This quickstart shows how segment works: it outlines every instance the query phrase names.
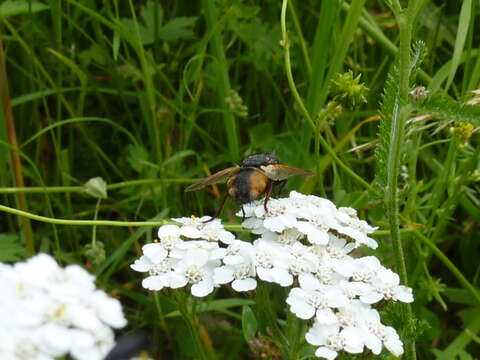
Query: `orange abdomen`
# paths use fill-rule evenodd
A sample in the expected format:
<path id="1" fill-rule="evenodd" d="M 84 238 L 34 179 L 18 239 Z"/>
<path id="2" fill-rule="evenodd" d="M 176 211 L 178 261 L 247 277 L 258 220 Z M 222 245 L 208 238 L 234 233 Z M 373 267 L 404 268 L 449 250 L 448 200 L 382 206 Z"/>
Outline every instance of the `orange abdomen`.
<path id="1" fill-rule="evenodd" d="M 257 199 L 265 192 L 269 181 L 268 177 L 258 170 L 250 168 L 246 168 L 230 178 L 227 183 L 228 192 L 231 197 L 233 197 L 238 204 L 245 204 Z"/>

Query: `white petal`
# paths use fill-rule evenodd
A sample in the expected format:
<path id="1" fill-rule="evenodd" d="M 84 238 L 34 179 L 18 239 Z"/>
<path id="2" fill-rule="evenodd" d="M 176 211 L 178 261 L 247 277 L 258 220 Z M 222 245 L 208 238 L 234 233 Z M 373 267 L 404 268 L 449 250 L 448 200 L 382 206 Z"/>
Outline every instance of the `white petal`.
<path id="1" fill-rule="evenodd" d="M 412 289 L 402 285 L 400 285 L 395 289 L 394 298 L 402 302 L 409 303 L 413 302 L 414 300 L 412 292 Z"/>
<path id="2" fill-rule="evenodd" d="M 266 228 L 272 231 L 280 233 L 281 232 L 285 229 L 285 225 L 282 223 L 278 217 L 272 217 L 264 220 L 264 223 L 263 223 L 265 227 Z"/>
<path id="3" fill-rule="evenodd" d="M 360 295 L 360 300 L 365 303 L 368 304 L 373 304 L 383 299 L 383 295 L 377 292 L 371 292 L 371 293 L 361 296 Z"/>
<path id="4" fill-rule="evenodd" d="M 96 305 L 97 311 L 101 320 L 105 323 L 114 328 L 121 328 L 125 326 L 127 322 L 123 315 L 122 308 L 120 302 L 116 299 L 108 297 L 103 291 L 101 292 L 99 291 L 94 294 L 97 298 Z"/>
<path id="5" fill-rule="evenodd" d="M 328 308 L 323 308 L 325 309 L 318 309 L 316 312 L 316 318 L 319 324 L 326 325 L 334 324 L 338 322 L 338 320 L 332 309 Z"/>
<path id="6" fill-rule="evenodd" d="M 324 345 L 328 336 L 332 335 L 336 335 L 338 332 L 340 327 L 336 324 L 328 325 L 322 325 L 317 322 L 315 322 L 313 326 L 309 329 L 305 336 L 306 341 L 313 345 Z"/>
<path id="7" fill-rule="evenodd" d="M 173 289 L 179 288 L 183 287 L 187 285 L 188 281 L 182 274 L 176 273 L 171 273 L 170 275 L 169 273 L 168 279 L 169 287 L 171 287 Z"/>
<path id="8" fill-rule="evenodd" d="M 272 271 L 273 282 L 277 283 L 283 287 L 285 287 L 289 286 L 293 284 L 293 276 L 285 269 L 278 268 L 274 268 L 270 271 Z"/>
<path id="9" fill-rule="evenodd" d="M 371 350 L 373 354 L 377 355 L 381 353 L 382 347 L 382 343 L 380 339 L 369 331 L 365 329 L 363 340 L 366 347 Z"/>
<path id="10" fill-rule="evenodd" d="M 391 327 L 387 327 L 387 330 L 389 334 L 387 338 L 384 342 L 384 346 L 393 354 L 398 357 L 403 354 L 403 344 L 395 330 Z"/>
<path id="11" fill-rule="evenodd" d="M 337 352 L 326 347 L 320 347 L 316 350 L 315 354 L 318 358 L 319 357 L 329 360 L 333 360 L 337 357 L 338 353 Z"/>
<path id="12" fill-rule="evenodd" d="M 246 291 L 250 291 L 256 288 L 257 284 L 256 280 L 252 278 L 245 278 L 247 279 L 236 280 L 232 282 L 232 288 L 237 291 L 240 292 Z"/>
<path id="13" fill-rule="evenodd" d="M 246 261 L 245 257 L 239 254 L 237 255 L 228 255 L 223 258 L 223 262 L 227 265 L 238 265 L 243 263 Z"/>
<path id="14" fill-rule="evenodd" d="M 140 272 L 145 272 L 149 271 L 152 265 L 153 265 L 151 261 L 145 256 L 143 255 L 132 264 L 129 266 L 134 270 Z"/>
<path id="15" fill-rule="evenodd" d="M 225 284 L 231 282 L 234 278 L 233 274 L 233 270 L 232 268 L 223 266 L 224 267 L 216 268 L 214 271 L 214 283 L 219 284 Z"/>
<path id="16" fill-rule="evenodd" d="M 297 217 L 291 214 L 287 213 L 282 215 L 281 216 L 281 220 L 284 225 L 288 228 L 294 228 L 297 222 L 296 218 Z"/>
<path id="17" fill-rule="evenodd" d="M 397 274 L 390 270 L 385 268 L 381 268 L 377 273 L 377 276 L 382 282 L 390 284 L 398 285 L 400 282 L 399 276 Z"/>
<path id="18" fill-rule="evenodd" d="M 39 333 L 40 346 L 42 350 L 46 352 L 50 355 L 54 357 L 58 357 L 66 355 L 71 345 L 72 339 L 68 328 L 51 323 L 50 323 L 38 329 Z"/>
<path id="19" fill-rule="evenodd" d="M 304 221 L 297 221 L 296 225 L 295 226 L 300 232 L 306 235 L 312 234 L 313 233 L 317 231 L 317 228 L 312 224 L 308 222 Z"/>
<path id="20" fill-rule="evenodd" d="M 160 243 L 151 243 L 144 245 L 142 248 L 144 255 L 148 257 L 151 262 L 155 264 L 161 262 L 168 254 L 168 253 L 163 247 Z"/>
<path id="21" fill-rule="evenodd" d="M 269 282 L 273 282 L 273 277 L 271 271 L 271 269 L 269 269 L 261 267 L 256 267 L 256 271 L 259 278 L 262 280 Z"/>
<path id="22" fill-rule="evenodd" d="M 324 245 L 328 244 L 329 240 L 329 236 L 327 232 L 322 230 L 317 230 L 307 235 L 308 241 L 313 244 Z"/>
<path id="23" fill-rule="evenodd" d="M 235 240 L 235 236 L 231 233 L 227 231 L 221 231 L 219 239 L 220 241 L 221 242 L 228 245 L 233 243 Z"/>
<path id="24" fill-rule="evenodd" d="M 301 274 L 298 279 L 301 288 L 307 290 L 316 290 L 320 288 L 320 281 L 316 277 L 311 274 Z"/>
<path id="25" fill-rule="evenodd" d="M 192 285 L 191 290 L 192 295 L 193 295 L 197 297 L 202 297 L 206 296 L 212 292 L 213 292 L 214 288 L 213 282 L 211 280 L 207 279 L 205 280 L 199 282 L 199 283 Z"/>
<path id="26" fill-rule="evenodd" d="M 182 235 L 189 238 L 194 239 L 202 238 L 203 236 L 202 232 L 201 232 L 197 229 L 191 226 L 184 226 L 180 229 L 181 235 Z"/>
<path id="27" fill-rule="evenodd" d="M 180 236 L 180 230 L 179 226 L 171 224 L 167 224 L 160 227 L 157 234 L 159 239 L 161 239 L 168 236 L 176 236 L 174 237 Z"/>
<path id="28" fill-rule="evenodd" d="M 95 312 L 83 305 L 77 304 L 71 304 L 67 309 L 69 318 L 71 321 L 73 326 L 83 329 L 92 331 L 94 332 L 98 330 L 102 325 L 101 321 L 98 318 Z"/>
<path id="29" fill-rule="evenodd" d="M 150 276 L 146 278 L 142 281 L 142 286 L 146 289 L 156 291 L 162 290 L 168 284 L 166 284 L 163 276 L 155 275 L 157 276 Z"/>
<path id="30" fill-rule="evenodd" d="M 200 249 L 190 249 L 192 250 L 188 250 L 184 258 L 184 261 L 188 264 L 192 265 L 196 265 L 200 267 L 206 264 L 209 259 L 210 255 L 210 254 L 208 250 Z"/>
<path id="31" fill-rule="evenodd" d="M 311 319 L 315 314 L 315 309 L 314 307 L 309 305 L 305 302 L 301 303 L 300 302 L 296 302 L 291 305 L 290 310 L 293 313 L 299 318 L 304 320 Z"/>
<path id="32" fill-rule="evenodd" d="M 227 252 L 228 251 L 224 248 L 220 248 L 212 250 L 211 249 L 210 256 L 210 260 L 214 260 L 223 259 L 225 256 Z"/>
<path id="33" fill-rule="evenodd" d="M 361 353 L 364 348 L 363 340 L 363 335 L 359 328 L 349 326 L 343 329 L 341 333 L 342 337 L 346 339 L 344 348 L 347 352 L 356 354 L 357 353 Z"/>
<path id="34" fill-rule="evenodd" d="M 348 258 L 343 260 L 335 259 L 331 259 L 330 263 L 334 271 L 341 275 L 345 277 L 351 277 L 356 269 L 356 265 L 354 261 L 353 262 L 351 258 Z"/>
<path id="35" fill-rule="evenodd" d="M 278 241 L 278 234 L 274 232 L 270 231 L 267 231 L 262 234 L 262 238 L 268 241 L 274 241 L 274 242 Z"/>

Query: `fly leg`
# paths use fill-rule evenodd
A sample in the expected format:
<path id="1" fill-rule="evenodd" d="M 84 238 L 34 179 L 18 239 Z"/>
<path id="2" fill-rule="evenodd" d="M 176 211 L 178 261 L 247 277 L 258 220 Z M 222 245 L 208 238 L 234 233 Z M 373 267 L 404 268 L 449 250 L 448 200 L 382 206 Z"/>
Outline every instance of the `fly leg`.
<path id="1" fill-rule="evenodd" d="M 245 218 L 245 213 L 243 205 L 241 205 L 242 217 L 242 222 L 244 222 Z"/>
<path id="2" fill-rule="evenodd" d="M 287 182 L 287 180 L 280 180 L 282 181 L 278 181 L 274 184 L 276 185 L 276 190 L 275 194 L 278 196 L 280 196 L 284 189 Z"/>
<path id="3" fill-rule="evenodd" d="M 212 217 L 208 220 L 207 220 L 202 223 L 207 223 L 212 221 L 217 218 L 218 218 L 222 210 L 228 195 L 228 192 L 226 192 L 221 201 L 221 202 L 220 206 L 216 212 L 213 217 Z"/>
<path id="4" fill-rule="evenodd" d="M 267 213 L 268 213 L 267 204 L 273 189 L 273 181 L 269 180 L 267 185 L 266 194 L 264 202 L 264 208 L 266 212 Z"/>

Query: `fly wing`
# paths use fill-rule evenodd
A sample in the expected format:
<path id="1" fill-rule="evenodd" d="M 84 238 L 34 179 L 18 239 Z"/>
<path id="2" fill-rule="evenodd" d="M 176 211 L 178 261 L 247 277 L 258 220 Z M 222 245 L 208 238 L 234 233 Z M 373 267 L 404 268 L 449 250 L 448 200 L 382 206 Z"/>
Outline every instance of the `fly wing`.
<path id="1" fill-rule="evenodd" d="M 293 166 L 278 164 L 274 164 L 270 165 L 262 166 L 260 168 L 264 171 L 268 178 L 275 181 L 281 181 L 286 179 L 289 177 L 299 175 L 310 176 L 314 174 L 311 171 L 294 167 Z"/>
<path id="2" fill-rule="evenodd" d="M 228 168 L 220 171 L 208 177 L 202 179 L 192 184 L 185 189 L 185 192 L 193 191 L 201 189 L 209 185 L 221 182 L 237 173 L 240 169 L 239 165 L 234 167 Z"/>

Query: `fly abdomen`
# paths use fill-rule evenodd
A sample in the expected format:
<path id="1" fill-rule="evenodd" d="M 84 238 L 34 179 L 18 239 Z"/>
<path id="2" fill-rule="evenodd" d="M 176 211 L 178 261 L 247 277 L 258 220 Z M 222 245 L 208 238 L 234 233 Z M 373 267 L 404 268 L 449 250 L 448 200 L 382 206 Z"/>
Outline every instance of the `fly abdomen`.
<path id="1" fill-rule="evenodd" d="M 241 205 L 250 202 L 259 198 L 261 194 L 265 192 L 269 179 L 261 172 L 256 169 L 249 168 L 242 170 L 228 180 L 227 184 L 229 195 L 234 198 L 237 203 Z"/>

